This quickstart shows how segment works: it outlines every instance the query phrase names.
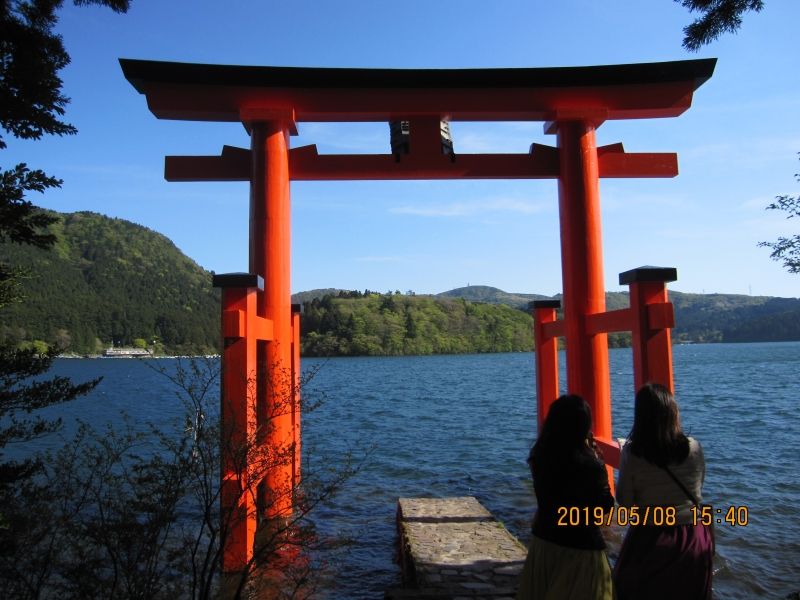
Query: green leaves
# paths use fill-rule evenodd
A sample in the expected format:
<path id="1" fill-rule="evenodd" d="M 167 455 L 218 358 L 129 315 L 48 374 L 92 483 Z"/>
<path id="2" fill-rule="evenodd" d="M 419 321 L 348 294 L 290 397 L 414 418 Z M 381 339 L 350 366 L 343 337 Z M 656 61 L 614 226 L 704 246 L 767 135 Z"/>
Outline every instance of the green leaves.
<path id="1" fill-rule="evenodd" d="M 0 230 L 0 242 L 9 241 L 20 244 L 28 244 L 44 249 L 54 243 L 56 237 L 51 233 L 42 231 L 58 220 L 55 216 L 48 214 L 34 206 L 31 202 L 24 199 L 25 192 L 33 191 L 42 193 L 46 188 L 59 187 L 63 181 L 48 176 L 41 170 L 30 171 L 25 163 L 20 163 L 12 170 L 0 172 Z"/>
<path id="2" fill-rule="evenodd" d="M 320 300 L 305 301 L 301 327 L 303 333 L 302 346 L 303 354 L 311 356 L 348 355 L 368 355 L 377 356 L 493 352 L 530 351 L 533 347 L 531 316 L 525 313 L 504 305 L 473 303 L 467 301 L 395 294 L 376 294 L 362 295 L 351 292 L 340 292 L 338 296 L 327 295 Z"/>
<path id="3" fill-rule="evenodd" d="M 774 242 L 760 242 L 758 246 L 772 248 L 770 258 L 781 263 L 790 273 L 796 274 L 800 273 L 800 235 L 796 234 L 788 237 L 781 236 Z M 777 210 L 787 213 L 786 219 L 800 217 L 800 196 L 783 195 L 776 197 L 776 201 L 767 206 L 766 210 Z M 800 181 L 800 173 L 794 176 Z"/>
<path id="4" fill-rule="evenodd" d="M 40 139 L 44 134 L 67 135 L 76 133 L 77 129 L 61 120 L 69 99 L 61 93 L 62 82 L 57 72 L 69 63 L 69 57 L 64 48 L 61 38 L 51 30 L 57 22 L 55 11 L 62 3 L 43 0 L 3 2 L 3 9 L 0 13 L 0 29 L 3 42 L 0 46 L 0 120 L 0 126 L 15 137 L 25 139 Z M 4 148 L 5 144 L 0 136 L 0 148 Z"/>

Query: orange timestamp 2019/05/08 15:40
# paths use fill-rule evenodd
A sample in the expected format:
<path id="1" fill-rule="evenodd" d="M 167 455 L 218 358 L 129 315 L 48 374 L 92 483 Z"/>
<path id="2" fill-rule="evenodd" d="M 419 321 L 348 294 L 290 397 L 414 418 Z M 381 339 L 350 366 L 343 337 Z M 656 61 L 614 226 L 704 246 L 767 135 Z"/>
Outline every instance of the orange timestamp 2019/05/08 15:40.
<path id="1" fill-rule="evenodd" d="M 557 526 L 609 526 L 613 524 L 621 526 L 671 526 L 677 524 L 677 509 L 673 506 L 616 506 L 607 511 L 602 507 L 557 506 Z M 692 525 L 702 524 L 708 526 L 714 523 L 735 526 L 746 526 L 749 522 L 749 510 L 747 506 L 730 506 L 726 508 L 715 508 L 709 504 L 691 507 Z"/>

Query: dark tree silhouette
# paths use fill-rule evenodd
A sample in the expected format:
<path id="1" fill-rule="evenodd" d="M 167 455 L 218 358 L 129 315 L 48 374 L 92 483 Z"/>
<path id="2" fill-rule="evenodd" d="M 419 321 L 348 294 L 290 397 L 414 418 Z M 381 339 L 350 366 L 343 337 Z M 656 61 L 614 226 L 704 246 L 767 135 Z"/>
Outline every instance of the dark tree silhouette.
<path id="1" fill-rule="evenodd" d="M 693 12 L 702 14 L 694 22 L 684 28 L 685 36 L 683 42 L 684 48 L 690 51 L 697 51 L 702 47 L 717 39 L 724 33 L 734 33 L 739 29 L 742 23 L 742 15 L 749 11 L 760 12 L 764 6 L 764 0 L 674 0 Z"/>
<path id="2" fill-rule="evenodd" d="M 1 0 L 0 5 L 0 114 L 0 129 L 16 138 L 38 140 L 44 135 L 71 135 L 77 132 L 76 128 L 62 119 L 69 100 L 62 92 L 62 83 L 58 72 L 71 62 L 60 36 L 53 31 L 58 21 L 57 11 L 63 6 L 63 0 Z M 30 170 L 24 162 L 8 170 L 0 170 L 0 241 L 34 244 L 43 248 L 53 243 L 54 237 L 39 230 L 54 222 L 53 218 L 42 214 L 24 197 L 27 192 L 42 192 L 49 188 L 59 187 L 62 182 L 38 169 Z M 118 12 L 126 12 L 129 6 L 129 0 L 74 0 L 76 5 L 98 4 L 107 6 Z M 0 132 L 0 150 L 8 146 Z M 1 273 L 8 273 L 7 267 Z"/>
<path id="3" fill-rule="evenodd" d="M 62 120 L 68 100 L 61 92 L 62 82 L 57 73 L 70 62 L 61 39 L 53 30 L 57 22 L 57 13 L 64 0 L 0 0 L 0 149 L 8 147 L 2 133 L 21 139 L 39 140 L 43 135 L 68 135 L 76 133 L 76 128 Z M 55 347 L 43 353 L 35 350 L 19 350 L 8 345 L 0 347 L 0 502 L 0 556 L 13 555 L 16 549 L 17 534 L 27 526 L 26 522 L 12 519 L 12 496 L 42 465 L 37 459 L 9 460 L 6 454 L 7 444 L 25 442 L 59 429 L 59 421 L 48 421 L 30 413 L 40 408 L 68 401 L 91 390 L 98 381 L 75 385 L 65 378 L 42 379 L 58 352 Z M 45 229 L 56 220 L 40 211 L 24 196 L 29 192 L 41 192 L 60 185 L 61 181 L 39 170 L 30 170 L 24 162 L 7 170 L 0 168 L 0 243 L 30 244 L 42 248 L 52 246 L 56 238 Z M 0 308 L 20 298 L 19 281 L 24 273 L 12 265 L 0 264 Z M 75 4 L 101 4 L 122 12 L 128 9 L 129 0 L 76 0 Z"/>

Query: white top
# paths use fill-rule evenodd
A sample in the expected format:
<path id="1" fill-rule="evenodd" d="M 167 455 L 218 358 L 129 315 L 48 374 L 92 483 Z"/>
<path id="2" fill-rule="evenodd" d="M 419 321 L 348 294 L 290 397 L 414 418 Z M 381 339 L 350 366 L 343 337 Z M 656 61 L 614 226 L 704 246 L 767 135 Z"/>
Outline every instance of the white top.
<path id="1" fill-rule="evenodd" d="M 621 452 L 618 481 L 616 489 L 616 500 L 620 506 L 632 507 L 659 506 L 663 507 L 672 506 L 676 507 L 676 524 L 691 524 L 693 502 L 665 470 L 632 453 L 629 444 L 625 444 Z M 702 502 L 702 489 L 705 473 L 705 464 L 703 451 L 699 442 L 689 436 L 690 451 L 683 463 L 668 466 L 672 472 L 695 498 L 698 502 Z"/>

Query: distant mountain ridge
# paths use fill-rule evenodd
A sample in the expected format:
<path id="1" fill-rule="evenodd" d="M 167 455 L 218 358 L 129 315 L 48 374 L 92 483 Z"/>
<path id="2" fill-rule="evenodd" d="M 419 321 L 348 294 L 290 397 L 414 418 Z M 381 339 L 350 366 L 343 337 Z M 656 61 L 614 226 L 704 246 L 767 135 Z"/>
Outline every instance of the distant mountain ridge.
<path id="1" fill-rule="evenodd" d="M 205 353 L 219 351 L 219 292 L 211 287 L 212 274 L 187 257 L 165 236 L 137 224 L 88 212 L 66 214 L 56 213 L 60 221 L 52 228 L 58 239 L 55 247 L 47 251 L 11 244 L 0 244 L 0 260 L 26 268 L 31 275 L 22 284 L 26 302 L 4 306 L 0 312 L 0 341 L 14 344 L 59 343 L 78 353 L 98 353 L 111 344 L 143 343 L 169 353 Z M 360 331 L 359 319 L 368 321 L 366 309 L 383 313 L 386 343 L 400 335 L 398 328 L 406 328 L 403 349 L 436 348 L 446 351 L 448 347 L 488 349 L 492 345 L 484 340 L 503 338 L 490 332 L 492 320 L 497 326 L 511 315 L 479 309 L 462 311 L 453 301 L 503 305 L 525 311 L 531 300 L 558 298 L 539 294 L 511 293 L 489 286 L 473 285 L 432 295 L 414 295 L 368 293 L 388 300 L 368 301 L 340 307 L 341 316 L 355 317 L 355 334 L 368 337 L 346 341 L 349 354 L 359 347 L 377 347 L 367 331 Z M 710 342 L 781 341 L 800 340 L 800 299 L 718 294 L 690 294 L 670 291 L 669 296 L 675 306 L 676 324 L 673 337 L 677 341 Z M 328 297 L 356 300 L 365 293 L 326 288 L 294 293 L 292 303 L 308 303 Z M 463 327 L 462 338 L 455 347 L 443 338 L 430 345 L 415 336 L 415 331 L 426 331 L 426 318 L 431 318 L 431 335 L 447 335 L 446 315 L 454 330 Z M 612 292 L 607 294 L 607 309 L 612 310 L 628 306 L 628 293 Z M 303 335 L 306 346 L 310 335 L 324 331 L 346 336 L 349 323 L 343 322 L 338 332 L 312 328 L 307 318 Z M 471 327 L 483 341 L 474 346 L 463 337 Z M 469 319 L 482 318 L 481 324 Z"/>
<path id="2" fill-rule="evenodd" d="M 436 297 L 462 298 L 474 302 L 483 302 L 497 304 L 505 304 L 516 308 L 525 309 L 530 301 L 539 300 L 551 299 L 551 297 L 538 294 L 509 293 L 494 287 L 479 285 L 458 288 L 437 294 Z"/>
<path id="3" fill-rule="evenodd" d="M 726 294 L 698 294 L 669 291 L 669 299 L 675 307 L 676 326 L 673 331 L 674 341 L 711 342 L 800 341 L 800 299 Z M 505 304 L 525 311 L 531 300 L 550 299 L 560 299 L 560 296 L 548 296 L 512 293 L 486 286 L 470 286 L 441 293 L 438 297 L 456 297 L 471 301 Z M 607 310 L 615 310 L 629 306 L 628 292 L 607 292 L 606 297 Z"/>

